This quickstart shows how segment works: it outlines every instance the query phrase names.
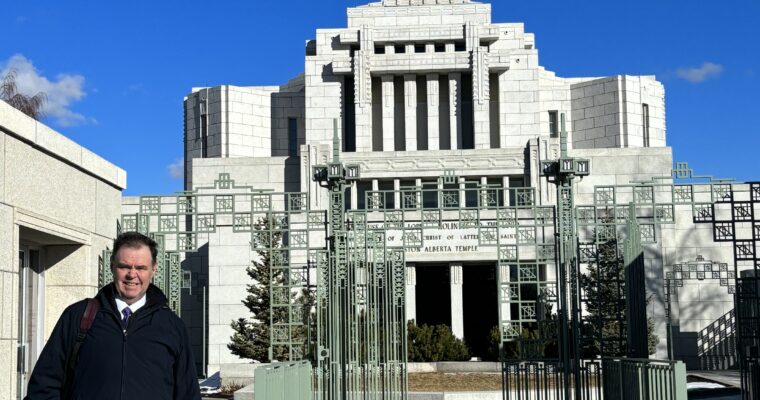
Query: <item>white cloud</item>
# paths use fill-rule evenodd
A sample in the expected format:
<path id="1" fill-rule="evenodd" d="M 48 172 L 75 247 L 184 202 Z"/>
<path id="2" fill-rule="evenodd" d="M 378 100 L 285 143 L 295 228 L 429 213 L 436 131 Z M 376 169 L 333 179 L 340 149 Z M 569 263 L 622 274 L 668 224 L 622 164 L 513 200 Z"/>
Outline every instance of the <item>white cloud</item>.
<path id="1" fill-rule="evenodd" d="M 38 71 L 30 60 L 21 54 L 15 54 L 6 61 L 0 64 L 2 68 L 0 73 L 3 77 L 11 68 L 17 72 L 17 87 L 19 92 L 31 96 L 43 91 L 47 96 L 47 101 L 44 106 L 43 111 L 46 116 L 52 118 L 57 125 L 67 127 L 97 122 L 93 119 L 71 110 L 72 103 L 82 100 L 86 94 L 83 87 L 85 79 L 82 75 L 58 74 L 52 81 Z"/>
<path id="2" fill-rule="evenodd" d="M 184 159 L 182 158 L 177 159 L 166 167 L 168 173 L 171 178 L 177 180 L 184 179 Z"/>
<path id="3" fill-rule="evenodd" d="M 722 65 L 709 62 L 704 62 L 700 67 L 684 68 L 678 68 L 675 72 L 678 77 L 693 83 L 700 83 L 710 78 L 719 76 L 723 72 L 723 67 Z"/>

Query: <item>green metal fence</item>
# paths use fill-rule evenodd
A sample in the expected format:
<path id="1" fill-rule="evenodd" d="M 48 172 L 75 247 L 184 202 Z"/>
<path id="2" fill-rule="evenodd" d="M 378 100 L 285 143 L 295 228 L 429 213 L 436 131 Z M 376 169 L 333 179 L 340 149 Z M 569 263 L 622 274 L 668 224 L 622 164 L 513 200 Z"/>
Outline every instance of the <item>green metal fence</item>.
<path id="1" fill-rule="evenodd" d="M 680 361 L 676 361 L 645 359 L 603 359 L 603 391 L 605 399 L 638 400 L 687 400 L 686 374 L 685 365 Z"/>
<path id="2" fill-rule="evenodd" d="M 256 399 L 277 400 L 312 400 L 312 369 L 310 361 L 302 361 L 273 363 L 256 368 L 254 376 L 254 393 Z"/>

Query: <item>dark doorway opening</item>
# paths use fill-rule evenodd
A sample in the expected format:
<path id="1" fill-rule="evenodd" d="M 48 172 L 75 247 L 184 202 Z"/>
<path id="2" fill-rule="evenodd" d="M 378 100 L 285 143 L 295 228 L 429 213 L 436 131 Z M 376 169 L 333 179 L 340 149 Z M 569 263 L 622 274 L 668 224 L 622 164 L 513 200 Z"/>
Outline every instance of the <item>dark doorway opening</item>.
<path id="1" fill-rule="evenodd" d="M 449 280 L 448 265 L 422 265 L 416 264 L 416 270 L 417 284 L 415 289 L 416 297 L 416 313 L 417 319 L 416 324 L 419 326 L 423 324 L 432 325 L 438 325 L 443 324 L 451 326 L 451 294 Z"/>
<path id="2" fill-rule="evenodd" d="M 495 265 L 464 265 L 463 270 L 463 302 L 464 334 L 465 340 L 470 348 L 472 357 L 487 358 L 490 341 L 490 332 L 492 328 L 498 325 L 498 304 Z"/>

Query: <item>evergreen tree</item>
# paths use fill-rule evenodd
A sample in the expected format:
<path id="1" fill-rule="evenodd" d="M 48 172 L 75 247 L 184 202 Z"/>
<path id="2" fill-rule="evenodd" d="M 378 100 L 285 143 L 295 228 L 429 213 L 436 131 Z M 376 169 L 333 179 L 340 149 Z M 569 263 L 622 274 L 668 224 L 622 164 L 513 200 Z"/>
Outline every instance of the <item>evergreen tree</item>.
<path id="1" fill-rule="evenodd" d="M 235 333 L 231 336 L 231 341 L 227 346 L 232 353 L 240 357 L 265 362 L 271 361 L 269 354 L 271 343 L 270 316 L 277 322 L 287 318 L 287 310 L 283 311 L 283 307 L 278 307 L 277 315 L 271 316 L 271 284 L 282 285 L 284 280 L 281 269 L 270 269 L 273 253 L 281 244 L 281 232 L 269 229 L 271 221 L 262 218 L 255 227 L 253 238 L 258 259 L 254 260 L 246 270 L 253 282 L 247 286 L 248 295 L 242 302 L 252 314 L 251 319 L 241 318 L 232 321 L 231 326 Z M 277 360 L 284 360 L 288 358 L 287 350 L 280 347 L 273 347 L 273 358 Z"/>
<path id="2" fill-rule="evenodd" d="M 582 349 L 582 357 L 592 357 L 600 355 L 607 357 L 625 357 L 627 352 L 626 336 L 625 266 L 622 257 L 618 255 L 617 242 L 616 238 L 597 244 L 598 261 L 590 263 L 587 268 L 587 272 L 580 275 L 580 285 L 585 294 L 585 311 L 587 316 L 584 320 L 584 327 Z M 659 339 L 654 333 L 653 321 L 648 317 L 647 324 L 647 331 L 649 347 L 649 355 L 654 353 Z"/>

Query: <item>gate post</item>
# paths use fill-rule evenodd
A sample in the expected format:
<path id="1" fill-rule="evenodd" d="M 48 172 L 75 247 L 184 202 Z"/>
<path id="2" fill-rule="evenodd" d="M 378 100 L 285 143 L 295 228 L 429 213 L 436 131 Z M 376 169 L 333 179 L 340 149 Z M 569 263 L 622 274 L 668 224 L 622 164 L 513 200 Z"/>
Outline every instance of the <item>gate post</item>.
<path id="1" fill-rule="evenodd" d="M 577 176 L 581 177 L 589 175 L 589 160 L 570 158 L 567 153 L 567 133 L 565 127 L 565 116 L 562 112 L 561 117 L 560 150 L 560 159 L 553 161 L 541 161 L 540 170 L 540 175 L 545 177 L 557 186 L 558 220 L 559 231 L 558 244 L 559 281 L 558 285 L 560 300 L 560 310 L 559 315 L 561 327 L 560 338 L 561 342 L 560 357 L 565 377 L 564 393 L 566 398 L 570 398 L 569 393 L 569 377 L 572 372 L 574 379 L 574 398 L 578 399 L 582 398 L 581 388 L 580 337 L 581 330 L 580 311 L 579 267 L 577 255 L 578 247 L 577 243 L 578 239 L 575 224 L 573 179 Z M 568 299 L 570 303 L 570 315 L 571 331 L 567 329 L 567 322 Z M 573 342 L 568 344 L 568 332 Z"/>

